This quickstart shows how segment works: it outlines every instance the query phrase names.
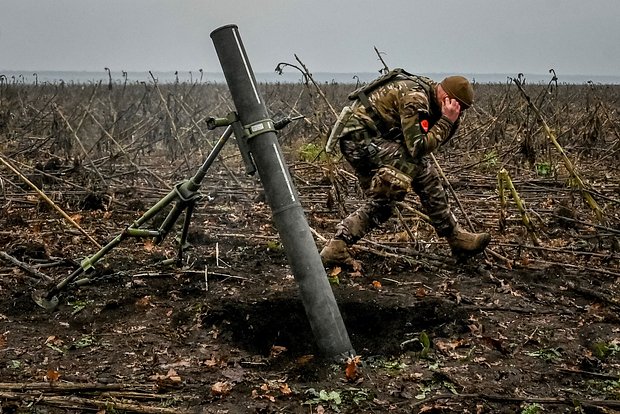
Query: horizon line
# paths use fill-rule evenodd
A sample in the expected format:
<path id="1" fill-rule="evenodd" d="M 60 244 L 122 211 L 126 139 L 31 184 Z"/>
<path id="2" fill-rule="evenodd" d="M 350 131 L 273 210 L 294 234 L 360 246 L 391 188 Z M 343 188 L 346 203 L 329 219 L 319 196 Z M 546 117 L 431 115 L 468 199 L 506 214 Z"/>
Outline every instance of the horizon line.
<path id="1" fill-rule="evenodd" d="M 443 71 L 417 71 L 411 73 L 428 74 L 436 74 L 443 75 L 457 73 L 473 75 L 482 75 L 486 76 L 499 75 L 517 74 L 540 76 L 552 76 L 552 72 L 543 73 L 518 71 L 514 72 L 504 72 L 500 71 L 494 72 L 471 72 L 464 71 L 460 72 L 456 71 L 447 72 Z M 32 69 L 11 69 L 1 68 L 0 72 L 29 73 L 32 75 L 35 73 L 58 72 L 77 73 L 108 73 L 105 68 L 101 70 L 89 69 L 42 69 L 38 70 Z M 111 73 L 146 73 L 150 72 L 157 73 L 165 73 L 174 74 L 176 71 L 178 74 L 201 73 L 200 68 L 196 70 L 145 69 L 143 70 L 110 70 Z M 588 77 L 586 76 L 620 78 L 620 74 L 603 74 L 581 73 L 566 73 L 568 74 L 554 73 L 558 78 L 562 76 L 572 76 Z M 311 71 L 310 74 L 372 74 L 381 72 L 377 71 Z M 274 70 L 272 71 L 255 71 L 255 73 L 266 74 L 279 74 Z M 222 74 L 222 71 L 204 71 L 203 69 L 202 73 L 207 74 Z M 285 73 L 288 75 L 293 74 L 297 74 L 297 72 L 292 71 Z"/>

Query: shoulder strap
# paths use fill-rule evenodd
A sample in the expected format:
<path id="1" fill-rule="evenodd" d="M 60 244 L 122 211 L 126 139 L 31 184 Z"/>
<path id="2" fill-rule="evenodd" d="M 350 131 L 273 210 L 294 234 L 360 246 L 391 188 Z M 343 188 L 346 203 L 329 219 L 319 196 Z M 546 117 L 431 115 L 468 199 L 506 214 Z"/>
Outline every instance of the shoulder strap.
<path id="1" fill-rule="evenodd" d="M 396 68 L 350 93 L 347 97 L 351 100 L 358 100 L 366 110 L 366 112 L 372 120 L 380 134 L 387 138 L 389 133 L 384 121 L 378 114 L 368 97 L 375 89 L 399 77 L 413 81 L 422 87 L 428 95 L 430 92 L 431 86 L 430 79 L 410 73 L 401 68 Z"/>
<path id="2" fill-rule="evenodd" d="M 367 95 L 378 87 L 383 85 L 394 79 L 399 75 L 404 74 L 414 76 L 400 68 L 396 68 L 391 70 L 387 73 L 379 77 L 355 90 L 348 95 L 348 99 L 353 100 L 358 99 L 361 92 Z"/>

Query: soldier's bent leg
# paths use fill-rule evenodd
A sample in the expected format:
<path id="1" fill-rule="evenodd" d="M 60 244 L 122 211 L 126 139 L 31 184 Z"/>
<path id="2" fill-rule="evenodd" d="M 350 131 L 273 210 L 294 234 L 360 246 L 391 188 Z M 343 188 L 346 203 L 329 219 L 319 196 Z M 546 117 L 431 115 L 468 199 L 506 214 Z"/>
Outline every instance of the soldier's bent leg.
<path id="1" fill-rule="evenodd" d="M 439 236 L 446 237 L 453 254 L 458 257 L 467 257 L 482 252 L 487 246 L 492 238 L 489 233 L 470 233 L 461 228 L 457 223 L 448 203 L 447 197 L 439 176 L 434 167 L 430 164 L 428 159 L 423 157 L 420 172 L 413 180 L 413 186 L 414 190 L 419 196 L 424 209 L 431 219 L 431 222 Z"/>
<path id="2" fill-rule="evenodd" d="M 412 187 L 418 196 L 425 212 L 431 218 L 431 223 L 440 237 L 448 237 L 454 230 L 456 226 L 456 221 L 448 203 L 447 196 L 441 182 L 440 176 L 435 169 L 430 163 L 428 157 L 423 157 L 419 164 L 420 168 L 418 174 L 413 178 Z"/>
<path id="3" fill-rule="evenodd" d="M 347 265 L 351 267 L 355 270 L 361 270 L 361 263 L 355 260 L 347 248 L 353 245 L 366 234 L 382 223 L 388 220 L 392 213 L 393 207 L 392 202 L 386 199 L 370 199 L 367 203 L 343 220 L 337 225 L 336 234 L 324 247 L 319 253 L 325 265 L 332 265 L 336 264 Z"/>
<path id="4" fill-rule="evenodd" d="M 336 228 L 336 233 L 334 237 L 345 241 L 347 245 L 353 245 L 372 230 L 388 220 L 393 213 L 394 204 L 391 200 L 384 198 L 371 198 L 362 206 L 339 223 Z"/>
<path id="5" fill-rule="evenodd" d="M 325 246 L 320 253 L 324 263 L 329 264 L 339 263 L 352 265 L 352 267 L 361 266 L 353 258 L 347 248 L 353 245 L 373 229 L 388 220 L 393 213 L 395 200 L 372 185 L 373 179 L 379 166 L 374 158 L 370 155 L 366 141 L 369 136 L 367 131 L 359 131 L 340 139 L 340 148 L 342 153 L 353 168 L 359 181 L 360 187 L 366 192 L 367 202 L 343 220 L 337 225 L 335 235 Z"/>

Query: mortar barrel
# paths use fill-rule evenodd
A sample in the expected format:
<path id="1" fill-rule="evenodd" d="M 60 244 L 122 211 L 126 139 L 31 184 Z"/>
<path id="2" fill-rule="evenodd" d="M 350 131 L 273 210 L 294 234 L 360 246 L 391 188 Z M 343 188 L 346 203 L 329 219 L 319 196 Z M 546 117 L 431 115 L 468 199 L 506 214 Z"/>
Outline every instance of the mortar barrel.
<path id="1" fill-rule="evenodd" d="M 212 31 L 211 36 L 239 118 L 249 132 L 248 145 L 265 191 L 265 196 L 271 208 L 274 222 L 277 228 L 293 274 L 299 286 L 301 299 L 319 350 L 328 358 L 341 359 L 354 355 L 350 340 L 306 218 L 295 187 L 288 170 L 273 125 L 262 97 L 236 25 L 227 25 Z"/>

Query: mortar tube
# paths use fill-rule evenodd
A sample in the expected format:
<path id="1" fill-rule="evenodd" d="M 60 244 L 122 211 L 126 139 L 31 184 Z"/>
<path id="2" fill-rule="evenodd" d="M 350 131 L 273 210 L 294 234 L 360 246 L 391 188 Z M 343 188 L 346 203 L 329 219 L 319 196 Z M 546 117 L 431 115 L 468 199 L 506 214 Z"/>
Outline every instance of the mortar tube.
<path id="1" fill-rule="evenodd" d="M 215 30 L 210 34 L 222 67 L 241 124 L 250 129 L 251 136 L 248 140 L 248 145 L 265 191 L 266 200 L 271 207 L 273 218 L 293 274 L 298 284 L 302 302 L 319 350 L 328 358 L 341 361 L 355 354 L 320 257 L 301 205 L 298 195 L 282 154 L 273 125 L 262 97 L 236 25 L 226 25 Z M 252 134 L 252 130 L 260 132 Z"/>

